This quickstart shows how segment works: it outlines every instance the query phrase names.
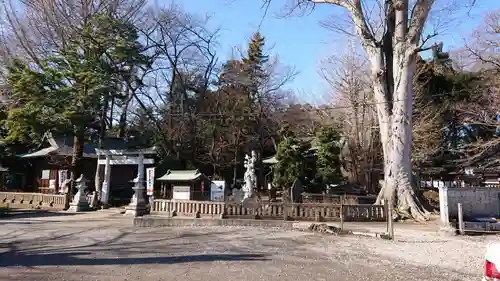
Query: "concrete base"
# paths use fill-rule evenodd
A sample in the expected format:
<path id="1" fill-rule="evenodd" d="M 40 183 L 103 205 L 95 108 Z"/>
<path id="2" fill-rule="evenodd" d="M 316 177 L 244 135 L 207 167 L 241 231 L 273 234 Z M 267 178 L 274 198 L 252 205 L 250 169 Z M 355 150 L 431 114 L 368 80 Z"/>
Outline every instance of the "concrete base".
<path id="1" fill-rule="evenodd" d="M 450 225 L 444 225 L 440 227 L 438 233 L 442 236 L 446 236 L 444 237 L 451 236 L 456 236 L 457 234 L 457 229 L 453 227 Z"/>
<path id="2" fill-rule="evenodd" d="M 148 209 L 144 206 L 145 207 L 137 206 L 130 206 L 130 205 L 125 208 L 125 212 L 124 215 L 127 216 L 133 216 L 138 217 L 149 214 Z"/>
<path id="3" fill-rule="evenodd" d="M 70 212 L 82 212 L 89 211 L 90 209 L 89 203 L 85 201 L 86 202 L 79 201 L 81 202 L 74 203 L 70 203 L 70 206 L 68 210 Z"/>
<path id="4" fill-rule="evenodd" d="M 177 217 L 173 218 L 158 216 L 147 216 L 143 217 L 138 217 L 134 218 L 134 226 L 143 227 L 174 227 L 197 226 L 249 226 L 265 228 L 281 228 L 287 230 L 294 230 L 293 222 L 288 222 L 277 220 L 260 220 L 238 219 L 205 219 L 187 218 Z"/>

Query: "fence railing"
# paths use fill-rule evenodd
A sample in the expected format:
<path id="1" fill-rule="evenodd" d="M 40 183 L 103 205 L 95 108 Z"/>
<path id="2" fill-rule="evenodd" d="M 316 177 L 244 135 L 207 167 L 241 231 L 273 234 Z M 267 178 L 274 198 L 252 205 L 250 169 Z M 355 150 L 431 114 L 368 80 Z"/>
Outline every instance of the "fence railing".
<path id="1" fill-rule="evenodd" d="M 314 193 L 302 193 L 302 199 L 304 203 L 328 203 L 333 204 L 350 205 L 367 204 L 371 204 L 375 203 L 377 196 L 371 196 L 349 195 L 326 194 Z"/>
<path id="2" fill-rule="evenodd" d="M 387 212 L 382 205 L 373 205 L 369 204 L 357 205 L 330 204 L 320 203 L 258 203 L 245 205 L 243 204 L 220 202 L 200 201 L 189 201 L 175 200 L 155 199 L 151 211 L 157 214 L 163 214 L 171 216 L 213 217 L 222 218 L 242 218 L 265 219 L 272 219 L 318 221 L 385 221 L 387 216 Z"/>
<path id="3" fill-rule="evenodd" d="M 0 192 L 0 203 L 17 208 L 40 208 L 61 209 L 65 208 L 66 199 L 65 195 L 48 194 L 36 193 L 29 193 L 7 192 Z"/>

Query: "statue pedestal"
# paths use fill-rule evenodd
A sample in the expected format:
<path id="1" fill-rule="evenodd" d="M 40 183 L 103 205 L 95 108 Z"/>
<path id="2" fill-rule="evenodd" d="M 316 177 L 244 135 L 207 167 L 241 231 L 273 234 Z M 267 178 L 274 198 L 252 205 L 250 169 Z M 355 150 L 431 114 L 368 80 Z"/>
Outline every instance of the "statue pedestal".
<path id="1" fill-rule="evenodd" d="M 78 191 L 74 196 L 69 208 L 68 211 L 73 212 L 77 212 L 86 211 L 90 210 L 90 207 L 87 196 L 85 195 L 84 191 L 86 187 L 86 182 L 82 174 L 82 176 L 74 182 L 78 185 L 77 186 Z"/>
<path id="2" fill-rule="evenodd" d="M 125 209 L 125 213 L 124 215 L 137 217 L 138 216 L 142 216 L 149 213 L 144 195 L 145 188 L 142 182 L 137 182 L 133 188 L 134 190 L 134 194 L 130 203 Z"/>
<path id="3" fill-rule="evenodd" d="M 68 211 L 73 212 L 79 212 L 86 211 L 90 210 L 90 206 L 87 198 L 85 194 L 78 191 L 77 193 L 70 204 Z"/>

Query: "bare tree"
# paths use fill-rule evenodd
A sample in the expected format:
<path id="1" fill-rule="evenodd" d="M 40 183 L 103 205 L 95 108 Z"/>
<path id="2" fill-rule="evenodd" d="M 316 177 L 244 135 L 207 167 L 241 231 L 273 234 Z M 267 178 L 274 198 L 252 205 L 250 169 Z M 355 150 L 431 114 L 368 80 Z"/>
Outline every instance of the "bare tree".
<path id="1" fill-rule="evenodd" d="M 378 137 L 378 125 L 369 76 L 368 63 L 366 58 L 354 52 L 352 44 L 347 48 L 351 51 L 345 55 L 334 55 L 323 62 L 321 69 L 321 74 L 330 87 L 330 102 L 335 109 L 330 111 L 330 115 L 342 133 L 342 158 L 343 171 L 349 182 L 364 185 L 370 193 L 378 192 L 378 181 L 375 167 L 380 165 L 380 149 Z"/>
<path id="2" fill-rule="evenodd" d="M 460 151 L 466 155 L 468 163 L 481 162 L 487 165 L 497 161 L 491 158 L 497 154 L 500 148 L 500 139 L 498 136 L 500 125 L 499 121 L 500 91 L 500 9 L 497 9 L 492 11 L 485 16 L 483 21 L 473 32 L 470 40 L 467 41 L 463 53 L 469 63 L 468 70 L 481 79 L 481 82 L 477 89 L 473 91 L 473 98 L 474 102 L 470 102 L 458 105 L 456 109 L 459 120 L 464 124 L 464 127 L 470 137 L 469 141 L 462 144 Z"/>
<path id="3" fill-rule="evenodd" d="M 416 69 L 417 69 L 413 79 L 413 89 L 414 93 L 413 102 L 413 121 L 412 128 L 413 136 L 412 163 L 417 167 L 431 162 L 439 153 L 443 151 L 445 124 L 443 116 L 449 110 L 451 105 L 444 98 L 436 100 L 435 93 L 430 93 L 429 89 L 433 89 L 431 84 L 434 73 L 434 69 L 439 66 L 433 59 L 428 62 L 421 60 Z M 426 75 L 431 71 L 431 75 Z"/>
<path id="4" fill-rule="evenodd" d="M 148 20 L 141 31 L 144 43 L 147 47 L 147 52 L 153 60 L 151 69 L 142 75 L 141 83 L 145 86 L 135 91 L 130 91 L 130 98 L 121 110 L 121 119 L 125 119 L 124 112 L 132 110 L 134 106 L 153 109 L 149 116 L 150 120 L 154 125 L 161 140 L 159 143 L 165 156 L 174 154 L 196 143 L 197 117 L 199 113 L 196 105 L 209 92 L 209 88 L 215 80 L 217 61 L 217 57 L 215 53 L 217 30 L 213 31 L 206 28 L 207 20 L 187 13 L 175 6 L 170 6 L 165 8 L 157 7 L 148 11 Z"/>
<path id="5" fill-rule="evenodd" d="M 415 69 L 418 52 L 427 49 L 425 45 L 435 34 L 429 34 L 423 37 L 424 27 L 436 0 L 420 0 L 416 1 L 404 0 L 378 1 L 348 0 L 289 0 L 289 6 L 294 10 L 310 7 L 320 4 L 342 7 L 349 15 L 349 22 L 354 28 L 356 36 L 360 40 L 370 64 L 372 86 L 377 107 L 377 113 L 380 126 L 380 135 L 384 158 L 384 184 L 379 194 L 377 203 L 381 203 L 383 199 L 390 200 L 401 215 L 412 217 L 417 220 L 425 220 L 428 213 L 423 207 L 412 185 L 411 147 L 412 139 L 412 107 L 413 93 L 411 85 Z M 344 32 L 350 30 L 343 24 L 338 26 Z M 379 17 L 372 17 L 378 13 Z M 263 0 L 268 3 L 272 0 Z"/>

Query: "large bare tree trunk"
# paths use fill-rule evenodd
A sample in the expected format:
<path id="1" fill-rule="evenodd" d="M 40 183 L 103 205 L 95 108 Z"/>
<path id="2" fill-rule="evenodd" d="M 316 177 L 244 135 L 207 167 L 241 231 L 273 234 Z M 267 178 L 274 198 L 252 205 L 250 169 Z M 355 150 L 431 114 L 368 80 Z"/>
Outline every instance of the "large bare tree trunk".
<path id="1" fill-rule="evenodd" d="M 368 25 L 360 0 L 356 0 L 351 3 L 336 1 L 326 1 L 327 3 L 339 5 L 345 7 L 351 14 L 357 33 L 361 40 L 372 68 L 372 81 L 377 108 L 384 159 L 384 183 L 377 200 L 379 204 L 383 198 L 396 206 L 396 211 L 400 214 L 410 216 L 417 220 L 426 220 L 426 213 L 412 185 L 411 149 L 412 133 L 412 79 L 415 71 L 416 55 L 419 49 L 419 40 L 430 9 L 434 0 L 418 0 L 413 8 L 411 17 L 408 16 L 409 0 L 386 1 L 385 35 L 382 40 L 375 39 L 375 35 Z"/>

